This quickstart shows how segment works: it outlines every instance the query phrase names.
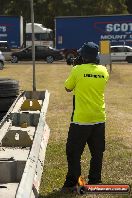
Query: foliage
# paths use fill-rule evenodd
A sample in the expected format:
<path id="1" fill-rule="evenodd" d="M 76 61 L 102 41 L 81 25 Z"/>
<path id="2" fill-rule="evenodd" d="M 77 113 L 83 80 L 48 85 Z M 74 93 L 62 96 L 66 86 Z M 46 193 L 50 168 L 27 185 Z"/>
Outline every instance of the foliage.
<path id="1" fill-rule="evenodd" d="M 127 9 L 129 13 L 132 13 L 132 1 L 130 0 L 126 0 Z"/>
<path id="2" fill-rule="evenodd" d="M 132 11 L 130 0 L 93 0 L 60 0 L 34 0 L 34 8 L 35 22 L 41 23 L 47 27 L 54 29 L 54 18 L 57 16 L 81 16 L 94 15 L 123 14 L 129 12 L 127 11 Z M 21 15 L 24 17 L 24 21 L 26 22 L 30 22 L 30 0 L 20 0 L 22 1 L 14 0 L 5 0 L 1 2 L 0 10 L 0 14 L 3 15 Z M 126 7 L 129 6 L 129 8 Z"/>

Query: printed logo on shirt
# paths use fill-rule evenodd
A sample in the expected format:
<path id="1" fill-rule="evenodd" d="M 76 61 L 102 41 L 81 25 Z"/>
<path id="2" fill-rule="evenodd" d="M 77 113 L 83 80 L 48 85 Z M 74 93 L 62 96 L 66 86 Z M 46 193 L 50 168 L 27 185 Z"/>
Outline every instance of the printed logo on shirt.
<path id="1" fill-rule="evenodd" d="M 90 74 L 84 74 L 84 77 L 88 77 L 97 78 L 104 78 L 104 75 L 100 75 Z"/>

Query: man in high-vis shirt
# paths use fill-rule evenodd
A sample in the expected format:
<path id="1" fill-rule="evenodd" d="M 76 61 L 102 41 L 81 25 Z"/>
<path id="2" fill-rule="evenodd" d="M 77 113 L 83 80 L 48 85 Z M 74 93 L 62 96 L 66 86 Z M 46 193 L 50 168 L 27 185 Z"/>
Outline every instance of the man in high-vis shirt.
<path id="1" fill-rule="evenodd" d="M 67 92 L 73 91 L 73 112 L 71 117 L 71 121 L 69 129 L 66 147 L 66 151 L 68 164 L 68 171 L 64 185 L 62 189 L 72 189 L 77 184 L 79 176 L 81 175 L 81 157 L 84 150 L 86 144 L 87 144 L 91 154 L 90 167 L 88 175 L 88 184 L 97 184 L 101 183 L 101 175 L 102 165 L 103 153 L 105 149 L 105 125 L 106 117 L 105 110 L 104 93 L 105 89 L 109 76 L 106 67 L 101 65 L 97 64 L 98 60 L 98 46 L 92 42 L 88 42 L 81 47 L 78 52 L 82 58 L 82 65 L 77 65 L 73 67 L 69 76 L 65 82 L 65 88 Z"/>

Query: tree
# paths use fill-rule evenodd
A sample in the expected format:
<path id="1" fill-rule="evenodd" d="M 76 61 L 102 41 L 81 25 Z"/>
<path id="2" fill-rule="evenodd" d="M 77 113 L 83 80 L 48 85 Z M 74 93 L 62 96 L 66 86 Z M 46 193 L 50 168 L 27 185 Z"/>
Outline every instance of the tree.
<path id="1" fill-rule="evenodd" d="M 41 23 L 47 27 L 54 29 L 54 18 L 57 16 L 82 16 L 93 15 L 124 14 L 132 11 L 131 0 L 79 0 L 34 0 L 34 14 L 35 22 L 40 23 Z M 25 22 L 30 22 L 31 20 L 30 1 L 28 0 L 5 0 L 1 2 L 0 13 L 3 15 L 22 15 L 24 19 Z M 126 7 L 128 6 L 129 8 Z"/>
<path id="2" fill-rule="evenodd" d="M 130 0 L 126 0 L 126 3 L 128 12 L 132 14 L 132 1 Z"/>
<path id="3" fill-rule="evenodd" d="M 5 15 L 8 14 L 8 10 L 10 2 L 9 0 L 5 0 L 1 2 L 0 5 L 0 13 L 1 15 Z"/>

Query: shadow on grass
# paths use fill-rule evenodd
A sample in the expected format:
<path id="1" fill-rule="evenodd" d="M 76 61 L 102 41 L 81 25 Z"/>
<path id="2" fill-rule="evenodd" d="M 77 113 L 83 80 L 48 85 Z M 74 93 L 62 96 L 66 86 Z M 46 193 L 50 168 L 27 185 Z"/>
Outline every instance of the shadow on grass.
<path id="1" fill-rule="evenodd" d="M 73 198 L 77 196 L 76 192 L 75 194 L 71 193 L 63 193 L 59 191 L 61 190 L 55 190 L 53 191 L 47 195 L 42 195 L 44 196 L 40 195 L 39 198 L 63 198 L 61 197 L 66 198 Z"/>

